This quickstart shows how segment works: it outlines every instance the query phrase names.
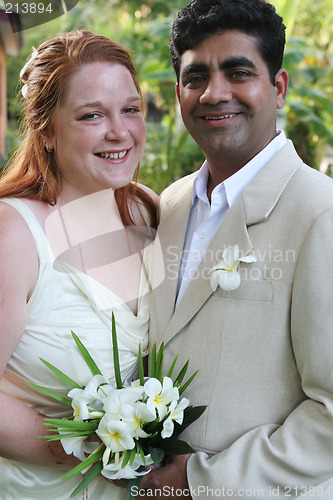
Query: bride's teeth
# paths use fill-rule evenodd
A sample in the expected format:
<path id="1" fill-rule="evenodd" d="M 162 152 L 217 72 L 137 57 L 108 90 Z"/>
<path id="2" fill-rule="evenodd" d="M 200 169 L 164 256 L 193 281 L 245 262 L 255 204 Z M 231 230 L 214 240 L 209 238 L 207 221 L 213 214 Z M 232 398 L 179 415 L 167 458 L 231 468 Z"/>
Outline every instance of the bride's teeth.
<path id="1" fill-rule="evenodd" d="M 117 153 L 100 153 L 100 155 L 102 158 L 109 159 L 122 159 L 127 153 L 127 151 L 128 150 Z"/>

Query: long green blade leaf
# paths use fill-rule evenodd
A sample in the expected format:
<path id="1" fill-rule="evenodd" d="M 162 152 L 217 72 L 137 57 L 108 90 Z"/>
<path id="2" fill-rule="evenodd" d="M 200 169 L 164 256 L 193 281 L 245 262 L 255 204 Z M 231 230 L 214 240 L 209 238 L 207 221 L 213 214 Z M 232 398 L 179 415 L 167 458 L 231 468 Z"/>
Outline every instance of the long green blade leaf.
<path id="1" fill-rule="evenodd" d="M 138 442 L 140 441 L 136 441 L 136 447 L 137 451 L 140 455 L 143 463 L 143 466 L 146 467 L 146 461 L 145 457 L 144 452 L 140 443 Z"/>
<path id="2" fill-rule="evenodd" d="M 178 357 L 178 355 L 177 355 L 174 360 L 168 372 L 167 377 L 171 378 L 176 364 Z"/>
<path id="3" fill-rule="evenodd" d="M 174 383 L 174 385 L 180 385 L 182 382 L 184 378 L 188 368 L 189 362 L 190 361 L 187 361 L 182 368 L 177 377 Z"/>
<path id="4" fill-rule="evenodd" d="M 186 383 L 179 388 L 179 395 L 182 395 L 184 391 L 185 391 L 192 381 L 197 374 L 199 370 L 197 370 L 187 381 Z"/>
<path id="5" fill-rule="evenodd" d="M 100 370 L 88 351 L 73 331 L 70 333 L 72 333 L 73 339 L 74 339 L 81 354 L 92 373 L 94 375 L 102 375 L 101 371 Z"/>
<path id="6" fill-rule="evenodd" d="M 155 342 L 152 348 L 151 355 L 150 377 L 155 378 L 156 368 L 156 344 Z"/>
<path id="7" fill-rule="evenodd" d="M 54 441 L 63 439 L 68 438 L 74 438 L 84 436 L 89 436 L 93 434 L 93 433 L 90 432 L 79 431 L 71 433 L 66 433 L 54 435 L 44 436 L 38 436 L 38 439 L 46 439 L 49 441 Z"/>
<path id="8" fill-rule="evenodd" d="M 121 468 L 124 468 L 126 466 L 130 459 L 130 450 L 126 450 L 126 451 L 123 458 Z"/>
<path id="9" fill-rule="evenodd" d="M 130 451 L 130 462 L 129 460 L 130 465 L 132 465 L 136 456 L 137 452 L 136 447 L 135 447 L 131 450 Z"/>
<path id="10" fill-rule="evenodd" d="M 156 378 L 161 381 L 162 377 L 162 373 L 164 354 L 164 342 L 162 342 L 158 352 L 156 364 Z"/>
<path id="11" fill-rule="evenodd" d="M 44 421 L 45 421 L 43 425 L 56 427 L 58 428 L 65 429 L 88 430 L 97 428 L 99 424 L 99 420 L 80 422 L 81 421 L 76 421 L 64 419 L 53 419 L 45 418 Z"/>
<path id="12" fill-rule="evenodd" d="M 52 398 L 70 407 L 71 407 L 71 399 L 60 395 L 54 392 L 43 387 L 37 385 L 30 382 L 26 382 L 27 384 L 43 393 Z"/>
<path id="13" fill-rule="evenodd" d="M 41 358 L 40 359 L 41 361 L 64 382 L 69 386 L 72 388 L 76 388 L 83 389 L 83 387 L 78 384 L 53 365 Z"/>
<path id="14" fill-rule="evenodd" d="M 89 467 L 99 460 L 103 455 L 105 449 L 105 445 L 101 445 L 97 450 L 96 452 L 91 455 L 86 459 L 79 464 L 74 468 L 67 472 L 61 479 L 64 480 L 68 478 L 72 477 L 88 467 Z"/>
<path id="15" fill-rule="evenodd" d="M 141 346 L 141 342 L 139 345 L 139 373 L 140 385 L 143 386 L 145 382 L 144 379 L 144 369 L 142 355 Z"/>
<path id="16" fill-rule="evenodd" d="M 72 498 L 83 489 L 94 479 L 99 475 L 103 468 L 103 466 L 102 462 L 100 462 L 93 468 L 88 472 L 83 480 L 78 486 L 72 493 L 69 498 Z"/>
<path id="17" fill-rule="evenodd" d="M 114 369 L 115 373 L 115 377 L 117 389 L 121 389 L 123 386 L 121 378 L 119 359 L 119 354 L 118 347 L 116 330 L 115 317 L 113 311 L 112 313 L 112 335 L 113 351 Z"/>

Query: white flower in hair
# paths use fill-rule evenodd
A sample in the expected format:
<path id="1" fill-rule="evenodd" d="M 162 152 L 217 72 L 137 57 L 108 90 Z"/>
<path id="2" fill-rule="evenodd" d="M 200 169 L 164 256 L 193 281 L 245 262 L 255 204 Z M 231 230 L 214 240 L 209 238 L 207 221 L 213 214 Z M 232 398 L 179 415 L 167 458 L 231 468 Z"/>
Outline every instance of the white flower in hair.
<path id="1" fill-rule="evenodd" d="M 20 78 L 22 78 L 25 73 L 32 65 L 34 60 L 37 56 L 38 54 L 37 50 L 33 47 L 32 48 L 32 53 L 29 59 L 22 69 L 20 73 Z"/>

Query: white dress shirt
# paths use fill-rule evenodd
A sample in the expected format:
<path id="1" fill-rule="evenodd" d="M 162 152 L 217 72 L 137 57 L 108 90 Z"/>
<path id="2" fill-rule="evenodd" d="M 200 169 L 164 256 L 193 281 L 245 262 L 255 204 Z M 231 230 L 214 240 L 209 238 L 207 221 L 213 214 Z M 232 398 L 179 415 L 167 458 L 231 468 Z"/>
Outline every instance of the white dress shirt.
<path id="1" fill-rule="evenodd" d="M 192 205 L 187 226 L 181 263 L 178 278 L 177 298 L 175 308 L 183 296 L 186 289 L 194 275 L 203 257 L 218 229 L 225 217 L 228 211 L 242 191 L 273 156 L 286 144 L 287 140 L 284 131 L 279 131 L 278 135 L 261 151 L 244 166 L 234 174 L 215 187 L 211 195 L 211 201 L 210 203 L 207 194 L 207 185 L 209 176 L 209 172 L 206 160 L 205 161 L 193 183 Z"/>

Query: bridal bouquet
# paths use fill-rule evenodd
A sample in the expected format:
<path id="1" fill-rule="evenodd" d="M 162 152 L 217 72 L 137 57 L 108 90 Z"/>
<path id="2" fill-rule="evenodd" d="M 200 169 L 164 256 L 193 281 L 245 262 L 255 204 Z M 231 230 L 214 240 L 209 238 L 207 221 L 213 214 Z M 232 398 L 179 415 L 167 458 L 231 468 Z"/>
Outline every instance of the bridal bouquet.
<path id="1" fill-rule="evenodd" d="M 139 379 L 125 385 L 121 379 L 115 321 L 112 314 L 112 328 L 113 354 L 116 386 L 111 385 L 105 377 L 77 336 L 72 331 L 72 335 L 80 352 L 92 373 L 92 377 L 87 386 L 82 387 L 44 359 L 40 360 L 71 388 L 66 398 L 54 392 L 31 383 L 30 385 L 73 408 L 73 415 L 67 418 L 57 419 L 45 418 L 45 424 L 56 434 L 40 437 L 49 440 L 61 440 L 63 447 L 68 454 L 72 453 L 83 461 L 79 465 L 64 475 L 62 480 L 80 473 L 86 473 L 84 479 L 72 493 L 71 498 L 84 488 L 100 473 L 108 479 L 122 479 L 131 499 L 131 486 L 140 486 L 143 476 L 150 471 L 146 468 L 151 464 L 158 465 L 163 459 L 165 454 L 185 454 L 195 452 L 186 442 L 177 439 L 178 435 L 189 425 L 201 416 L 206 406 L 190 407 L 188 398 L 179 399 L 197 373 L 197 371 L 183 384 L 188 366 L 188 360 L 173 381 L 172 377 L 177 359 L 173 361 L 167 376 L 162 377 L 163 359 L 163 343 L 157 353 L 156 345 L 153 346 L 151 358 L 151 374 L 149 378 L 144 377 L 142 354 L 139 345 Z"/>

